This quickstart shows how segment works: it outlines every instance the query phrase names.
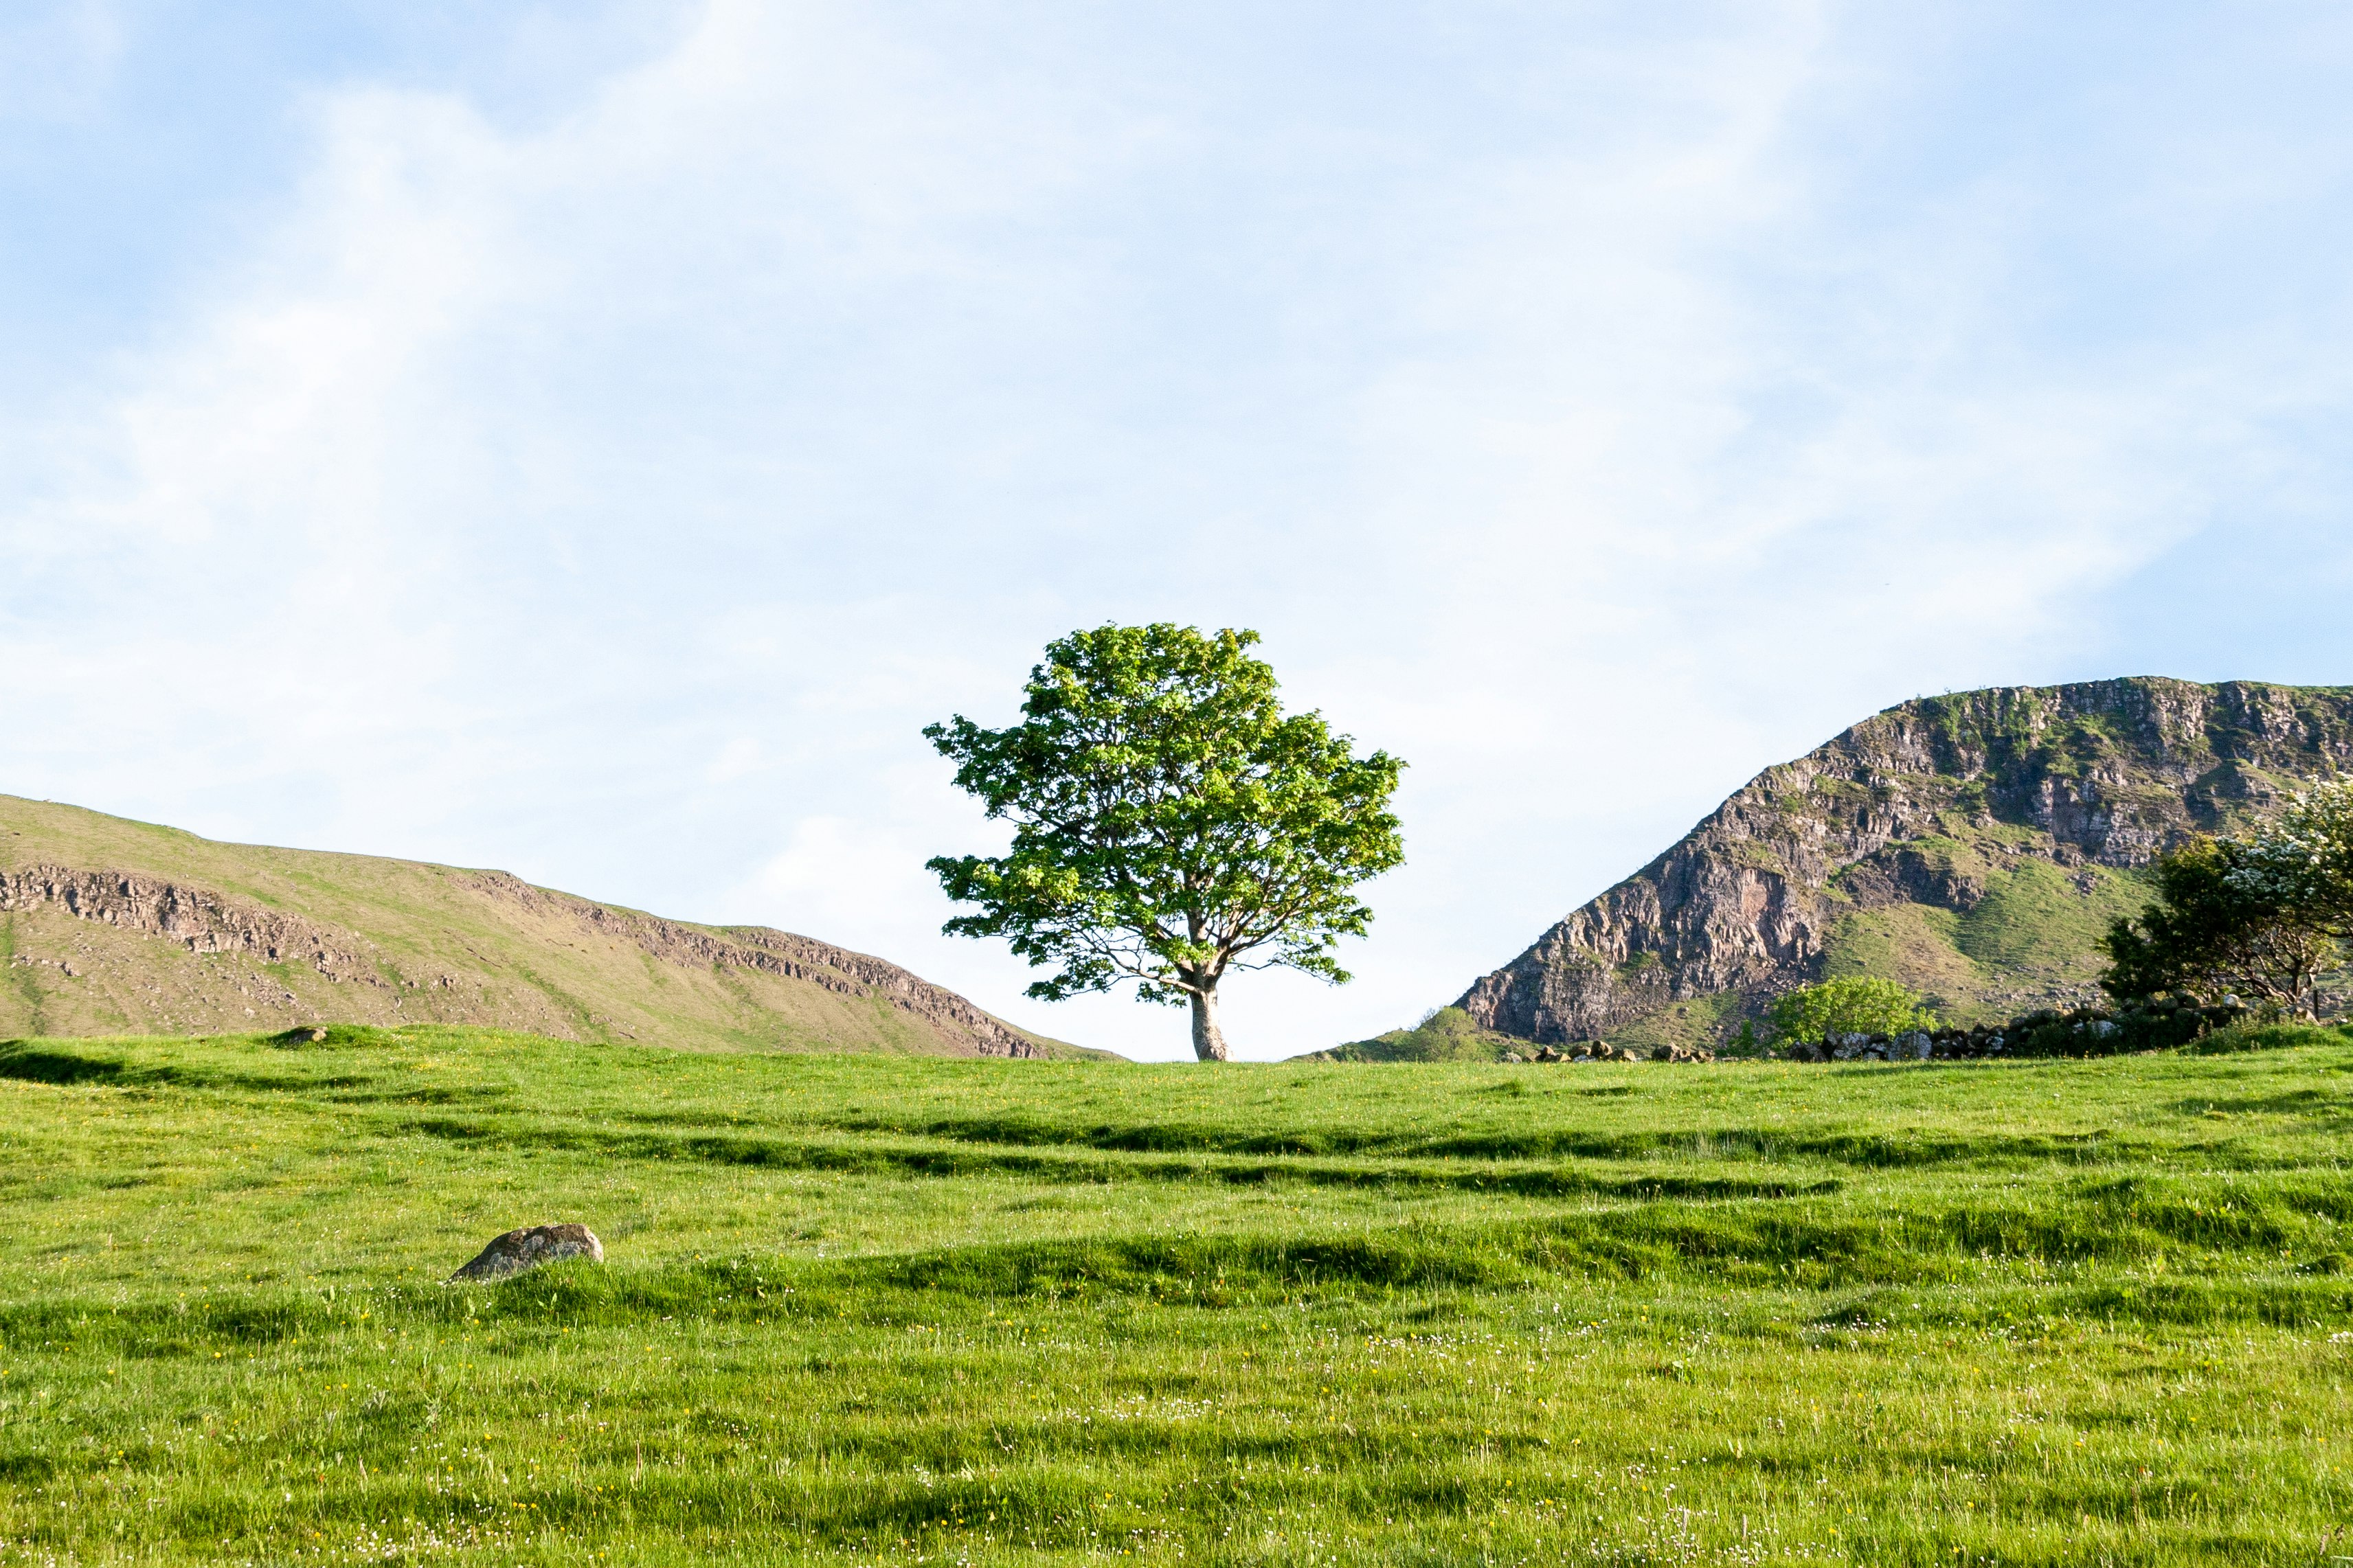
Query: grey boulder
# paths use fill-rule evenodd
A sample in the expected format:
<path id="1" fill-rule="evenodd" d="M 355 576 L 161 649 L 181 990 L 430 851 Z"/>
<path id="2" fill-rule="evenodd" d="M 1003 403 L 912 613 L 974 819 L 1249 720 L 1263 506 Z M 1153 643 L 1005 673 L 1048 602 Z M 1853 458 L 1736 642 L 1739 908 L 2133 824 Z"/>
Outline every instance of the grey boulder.
<path id="1" fill-rule="evenodd" d="M 583 1224 L 568 1223 L 520 1228 L 504 1233 L 489 1243 L 479 1255 L 450 1277 L 450 1282 L 473 1282 L 498 1279 L 565 1258 L 583 1258 L 601 1264 L 604 1255 L 600 1241 Z"/>

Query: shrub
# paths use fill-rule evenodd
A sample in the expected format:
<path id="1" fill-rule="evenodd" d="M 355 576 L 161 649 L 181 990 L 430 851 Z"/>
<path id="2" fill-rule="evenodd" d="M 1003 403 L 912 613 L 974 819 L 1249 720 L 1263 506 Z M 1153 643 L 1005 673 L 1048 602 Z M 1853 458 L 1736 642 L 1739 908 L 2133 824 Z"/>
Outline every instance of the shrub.
<path id="1" fill-rule="evenodd" d="M 1819 1044 L 1833 1034 L 1893 1035 L 1936 1028 L 1936 1021 L 1917 994 L 1894 982 L 1872 976 L 1845 976 L 1785 992 L 1771 1003 L 1770 1019 L 1785 1040 Z"/>

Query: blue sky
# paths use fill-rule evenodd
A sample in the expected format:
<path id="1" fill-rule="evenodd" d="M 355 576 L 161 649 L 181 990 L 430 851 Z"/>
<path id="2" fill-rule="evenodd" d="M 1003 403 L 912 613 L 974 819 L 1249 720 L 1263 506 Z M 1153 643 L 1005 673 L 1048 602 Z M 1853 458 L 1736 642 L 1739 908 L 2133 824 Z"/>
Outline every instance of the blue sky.
<path id="1" fill-rule="evenodd" d="M 773 923 L 887 955 L 1035 1028 L 1145 1056 L 1185 1054 L 1183 1015 L 1114 998 L 1037 1005 L 1004 952 L 936 934 L 947 912 L 921 862 L 993 841 L 916 731 L 954 710 L 1002 721 L 1047 639 L 1110 618 L 1257 626 L 1293 701 L 1408 759 L 1408 867 L 1378 883 L 1354 986 L 1244 976 L 1226 1004 L 1240 1054 L 1279 1057 L 1412 1020 L 1664 846 L 1755 771 L 1921 691 L 2135 673 L 2346 682 L 2352 499 L 2352 13 L 2337 5 L 1329 5 L 1159 7 L 820 5 L 25 4 L 0 28 L 0 788 L 248 839 L 506 867 L 536 881 L 693 919 Z"/>

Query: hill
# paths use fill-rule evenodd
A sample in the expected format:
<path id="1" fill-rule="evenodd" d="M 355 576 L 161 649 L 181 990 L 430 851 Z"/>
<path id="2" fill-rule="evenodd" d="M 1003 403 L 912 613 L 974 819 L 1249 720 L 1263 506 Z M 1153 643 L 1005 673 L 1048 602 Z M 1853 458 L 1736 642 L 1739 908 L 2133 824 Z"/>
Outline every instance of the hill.
<path id="1" fill-rule="evenodd" d="M 698 1048 L 835 1049 L 1027 1057 L 1090 1054 L 1005 1024 L 958 995 L 883 961 L 781 931 L 680 922 L 533 886 L 509 874 L 376 858 L 213 843 L 191 833 L 0 795 L 0 1036 L 195 1033 L 282 1027 L 320 1018 L 375 1025 L 434 1023 L 499 1027 L 575 1040 L 649 1040 Z"/>
<path id="2" fill-rule="evenodd" d="M 1452 1006 L 1434 1010 L 1413 1027 L 1395 1028 L 1373 1038 L 1345 1043 L 1324 1050 L 1303 1054 L 1294 1059 L 1356 1063 L 1444 1062 L 1498 1062 L 1527 1043 L 1475 1023 L 1460 1006 Z"/>
<path id="3" fill-rule="evenodd" d="M 2145 868 L 2191 832 L 2232 832 L 2281 803 L 2301 780 L 2353 768 L 2353 689 L 2139 678 L 2041 688 L 1994 689 L 1916 700 L 1884 710 L 1797 760 L 1764 771 L 1652 863 L 1563 919 L 1511 963 L 1476 982 L 1456 1005 L 1480 1031 L 1543 1042 L 1607 1035 L 1638 1043 L 1719 1042 L 1785 986 L 1847 972 L 1883 974 L 1922 990 L 1950 1020 L 1967 1024 L 2092 1000 L 2102 964 L 2093 946 L 2111 918 L 2147 903 Z"/>
<path id="4" fill-rule="evenodd" d="M 416 1026 L 291 1042 L 265 1037 L 41 1040 L 0 1044 L 0 1561 L 9 1563 L 948 1564 L 1158 1564 L 2323 1563 L 2353 1517 L 2353 1126 L 2341 1112 L 2353 1042 L 2333 1030 L 2238 1031 L 2211 1048 L 2080 1062 L 1586 1068 L 1115 1065 L 825 1054 L 697 1053 Z M 562 1219 L 593 1228 L 607 1257 L 470 1289 L 438 1282 L 502 1229 Z"/>

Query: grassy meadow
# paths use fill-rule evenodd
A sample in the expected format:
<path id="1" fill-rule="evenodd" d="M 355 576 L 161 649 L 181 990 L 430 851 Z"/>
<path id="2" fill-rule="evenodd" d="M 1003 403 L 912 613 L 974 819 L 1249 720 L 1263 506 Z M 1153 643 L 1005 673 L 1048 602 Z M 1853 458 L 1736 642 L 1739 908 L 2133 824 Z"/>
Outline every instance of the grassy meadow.
<path id="1" fill-rule="evenodd" d="M 677 1052 L 427 1026 L 289 1047 L 260 1037 L 22 1040 L 0 1047 L 0 1563 L 2319 1563 L 2353 1558 L 2352 1039 L 2319 1030 L 2234 1033 L 2209 1050 L 2077 1062 L 1851 1066 L 1136 1065 Z M 608 1257 L 471 1289 L 438 1283 L 499 1230 L 562 1218 L 589 1223 Z"/>

